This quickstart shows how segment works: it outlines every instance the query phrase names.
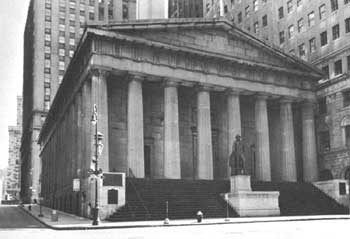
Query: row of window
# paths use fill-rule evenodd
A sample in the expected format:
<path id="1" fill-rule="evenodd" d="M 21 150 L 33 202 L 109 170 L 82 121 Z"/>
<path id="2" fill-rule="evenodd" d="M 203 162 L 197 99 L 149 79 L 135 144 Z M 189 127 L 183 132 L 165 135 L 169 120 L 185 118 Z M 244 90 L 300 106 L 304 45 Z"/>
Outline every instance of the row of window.
<path id="1" fill-rule="evenodd" d="M 337 24 L 332 27 L 332 40 L 336 40 L 341 37 L 340 36 L 340 28 L 339 24 Z M 327 31 L 325 31 L 320 33 L 320 46 L 322 47 L 328 44 L 328 38 Z M 309 50 L 310 54 L 314 53 L 316 50 L 316 38 L 314 37 L 309 40 Z M 304 58 L 306 57 L 306 48 L 305 43 L 303 43 L 298 46 L 299 56 L 299 57 Z M 345 33 L 349 33 L 350 31 L 350 18 L 344 19 L 345 23 Z M 280 31 L 279 36 L 280 44 L 283 44 L 285 41 L 285 31 Z M 288 37 L 289 39 L 293 37 L 294 32 L 293 25 L 290 25 L 288 29 Z M 288 53 L 295 54 L 294 50 L 292 50 Z"/>

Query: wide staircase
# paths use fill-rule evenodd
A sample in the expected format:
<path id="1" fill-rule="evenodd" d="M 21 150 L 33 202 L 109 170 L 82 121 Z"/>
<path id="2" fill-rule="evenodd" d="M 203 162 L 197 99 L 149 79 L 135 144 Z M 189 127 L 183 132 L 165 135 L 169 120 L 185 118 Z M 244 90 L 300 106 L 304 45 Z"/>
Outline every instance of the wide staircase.
<path id="1" fill-rule="evenodd" d="M 202 211 L 205 218 L 222 218 L 226 217 L 226 201 L 219 195 L 230 191 L 230 184 L 228 180 L 179 180 L 157 179 L 146 179 L 126 178 L 126 205 L 113 214 L 108 220 L 113 221 L 161 220 L 164 220 L 167 216 L 171 219 L 179 219 L 194 218 L 198 210 Z M 340 205 L 310 183 L 274 182 L 252 182 L 252 187 L 253 191 L 280 191 L 279 204 L 282 216 L 305 215 L 347 214 L 348 208 Z M 229 217 L 239 216 L 232 208 L 228 207 Z"/>
<path id="2" fill-rule="evenodd" d="M 342 214 L 348 214 L 348 208 L 339 204 L 333 199 L 324 193 L 312 184 L 310 183 L 281 182 L 252 182 L 252 187 L 253 191 L 280 191 L 279 203 L 281 214 L 282 216 L 303 215 L 319 215 Z"/>
<path id="3" fill-rule="evenodd" d="M 228 191 L 228 181 L 212 180 L 189 180 L 143 179 L 127 178 L 126 200 L 127 204 L 108 219 L 112 221 L 151 220 L 164 220 L 167 215 L 166 211 L 168 206 L 168 217 L 171 219 L 178 219 L 195 218 L 198 211 L 201 210 L 206 218 L 222 218 L 226 217 L 226 203 L 220 194 Z M 228 207 L 228 212 L 230 217 L 238 216 L 234 210 Z"/>

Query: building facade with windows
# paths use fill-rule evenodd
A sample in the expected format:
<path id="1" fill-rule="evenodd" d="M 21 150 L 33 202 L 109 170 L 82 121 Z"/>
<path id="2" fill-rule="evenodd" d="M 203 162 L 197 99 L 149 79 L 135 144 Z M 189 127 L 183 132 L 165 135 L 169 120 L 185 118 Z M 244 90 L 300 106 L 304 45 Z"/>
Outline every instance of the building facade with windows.
<path id="1" fill-rule="evenodd" d="M 24 35 L 23 112 L 23 133 L 21 145 L 21 169 L 22 173 L 21 184 L 21 197 L 26 201 L 37 198 L 40 192 L 40 178 L 41 166 L 39 156 L 39 147 L 37 144 L 37 138 L 53 99 L 59 87 L 66 69 L 70 61 L 74 54 L 74 51 L 83 32 L 85 24 L 97 24 L 106 23 L 112 20 L 123 20 L 135 18 L 135 8 L 136 0 L 31 0 L 29 7 L 28 12 Z"/>
<path id="2" fill-rule="evenodd" d="M 6 178 L 6 185 L 5 189 L 7 194 L 13 200 L 19 200 L 20 186 L 20 146 L 22 133 L 22 97 L 18 96 L 17 99 L 17 124 L 14 126 L 9 126 L 8 130 L 9 134 L 9 155 L 7 171 Z"/>
<path id="3" fill-rule="evenodd" d="M 350 156 L 349 152 L 350 138 L 350 109 L 349 105 L 350 91 L 350 78 L 348 73 L 350 69 L 350 1 L 346 0 L 257 0 L 248 1 L 234 0 L 224 2 L 230 10 L 226 14 L 237 26 L 281 48 L 287 53 L 297 56 L 322 69 L 325 75 L 323 80 L 319 82 L 318 93 L 317 135 L 318 143 L 318 155 L 321 179 L 346 178 L 350 171 Z"/>

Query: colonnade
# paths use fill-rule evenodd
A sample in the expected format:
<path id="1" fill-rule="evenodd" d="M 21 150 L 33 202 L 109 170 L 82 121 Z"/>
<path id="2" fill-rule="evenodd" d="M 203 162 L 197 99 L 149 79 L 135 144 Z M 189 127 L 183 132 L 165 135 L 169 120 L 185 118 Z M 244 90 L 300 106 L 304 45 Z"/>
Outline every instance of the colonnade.
<path id="1" fill-rule="evenodd" d="M 144 170 L 144 139 L 143 130 L 144 126 L 143 117 L 142 82 L 145 77 L 138 75 L 130 75 L 128 81 L 127 126 L 128 124 L 128 141 L 127 156 L 128 166 L 133 172 L 136 177 L 141 178 L 145 177 Z M 180 142 L 179 131 L 178 88 L 178 83 L 169 79 L 164 81 L 163 85 L 164 91 L 164 178 L 175 179 L 181 179 Z M 197 163 L 196 167 L 195 178 L 208 180 L 213 179 L 213 155 L 210 101 L 210 88 L 207 86 L 196 86 L 197 112 Z M 256 179 L 263 181 L 271 181 L 270 145 L 267 103 L 268 96 L 257 93 L 255 96 L 255 110 L 256 150 Z M 281 139 L 281 157 L 280 162 L 281 179 L 284 181 L 297 181 L 297 173 L 295 151 L 293 115 L 292 106 L 293 100 L 281 97 L 280 104 Z M 303 172 L 305 181 L 316 181 L 318 178 L 318 170 L 316 154 L 316 147 L 314 115 L 312 102 L 306 101 L 301 102 L 302 111 L 302 142 Z M 228 144 L 232 145 L 235 139 L 235 135 L 241 134 L 240 92 L 233 89 L 226 90 L 227 110 L 227 120 Z M 100 74 L 101 78 L 105 77 L 105 74 Z"/>

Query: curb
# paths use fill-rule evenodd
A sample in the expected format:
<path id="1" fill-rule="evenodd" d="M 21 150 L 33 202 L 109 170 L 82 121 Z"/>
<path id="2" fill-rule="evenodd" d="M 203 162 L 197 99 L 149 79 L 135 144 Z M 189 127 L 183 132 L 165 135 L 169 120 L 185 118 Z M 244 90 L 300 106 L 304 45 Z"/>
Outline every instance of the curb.
<path id="1" fill-rule="evenodd" d="M 332 220 L 339 220 L 350 219 L 350 217 L 347 217 L 339 215 L 339 217 L 329 218 L 322 217 L 320 218 L 300 218 L 282 219 L 266 220 L 244 221 L 213 222 L 203 223 L 169 224 L 163 225 L 165 224 L 150 225 L 146 224 L 134 225 L 100 225 L 96 227 L 88 226 L 53 226 L 48 224 L 41 220 L 37 217 L 29 212 L 25 208 L 19 207 L 23 211 L 34 218 L 37 221 L 49 228 L 55 230 L 90 230 L 113 229 L 119 229 L 136 228 L 159 227 L 167 227 L 190 226 L 197 226 L 216 225 L 239 224 L 258 223 L 281 222 L 309 221 Z"/>
<path id="2" fill-rule="evenodd" d="M 16 207 L 18 208 L 25 213 L 33 218 L 38 222 L 46 227 L 50 228 L 51 229 L 55 229 L 52 226 L 39 219 L 39 218 L 35 216 L 24 208 L 25 207 L 19 206 Z"/>

